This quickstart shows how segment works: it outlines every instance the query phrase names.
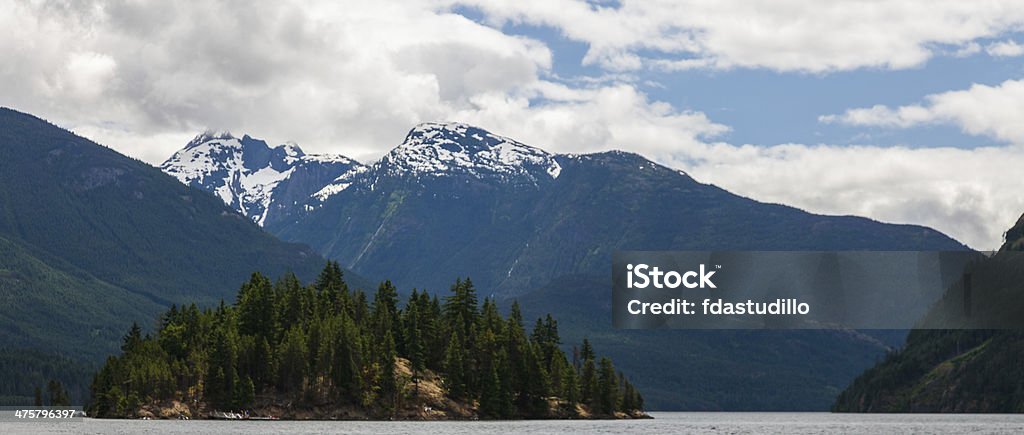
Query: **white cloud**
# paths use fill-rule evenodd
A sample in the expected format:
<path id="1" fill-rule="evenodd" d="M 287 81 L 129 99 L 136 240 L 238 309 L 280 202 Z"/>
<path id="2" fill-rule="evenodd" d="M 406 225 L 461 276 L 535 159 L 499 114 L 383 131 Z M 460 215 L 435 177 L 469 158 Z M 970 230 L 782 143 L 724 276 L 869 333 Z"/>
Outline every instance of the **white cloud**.
<path id="1" fill-rule="evenodd" d="M 68 57 L 65 74 L 61 77 L 66 79 L 66 82 L 59 82 L 55 91 L 62 94 L 84 99 L 90 99 L 95 98 L 103 94 L 109 82 L 114 76 L 116 68 L 116 62 L 108 55 L 98 53 L 87 52 L 83 53 L 71 53 Z"/>
<path id="2" fill-rule="evenodd" d="M 1024 55 L 1024 45 L 1017 44 L 1014 40 L 1005 40 L 988 45 L 985 49 L 989 55 L 1000 57 L 1014 57 Z"/>
<path id="3" fill-rule="evenodd" d="M 171 153 L 166 147 L 128 138 L 182 136 L 209 127 L 298 142 L 311 151 L 342 151 L 355 157 L 372 158 L 399 142 L 407 129 L 418 122 L 445 118 L 473 107 L 472 98 L 488 94 L 521 95 L 540 84 L 551 67 L 551 51 L 539 41 L 508 35 L 455 14 L 429 2 L 375 2 L 355 7 L 334 2 L 113 2 L 31 3 L 0 0 L 0 27 L 5 28 L 0 40 L 5 65 L 0 69 L 0 104 L 39 115 L 82 132 L 88 131 L 117 150 L 157 163 Z"/>
<path id="4" fill-rule="evenodd" d="M 729 130 L 726 126 L 714 123 L 701 112 L 679 111 L 665 103 L 652 101 L 631 86 L 622 84 L 587 90 L 575 90 L 550 84 L 537 92 L 547 98 L 558 98 L 560 102 L 531 108 L 527 97 L 509 98 L 499 95 L 482 95 L 474 100 L 475 108 L 455 114 L 457 119 L 484 126 L 497 133 L 506 135 L 548 150 L 566 153 L 596 152 L 613 148 L 630 150 L 654 158 L 702 146 L 704 139 L 714 137 Z"/>
<path id="5" fill-rule="evenodd" d="M 625 75 L 560 78 L 551 73 L 552 53 L 542 41 L 507 34 L 448 11 L 446 2 L 374 2 L 353 7 L 332 2 L 214 2 L 189 3 L 92 1 L 65 4 L 6 2 L 0 24 L 9 30 L 0 37 L 6 67 L 0 70 L 0 103 L 37 114 L 148 162 L 159 163 L 183 143 L 162 140 L 190 136 L 205 128 L 224 129 L 279 141 L 294 140 L 310 152 L 340 152 L 362 160 L 374 160 L 399 142 L 410 127 L 418 122 L 449 119 L 479 123 L 512 136 L 535 139 L 563 151 L 598 150 L 609 146 L 632 147 L 627 140 L 653 125 L 670 126 L 673 134 L 690 142 L 726 131 L 699 112 L 679 111 L 640 92 Z M 659 152 L 644 145 L 639 151 Z"/>
<path id="6" fill-rule="evenodd" d="M 980 44 L 976 42 L 971 42 L 969 43 L 957 48 L 953 53 L 953 56 L 958 58 L 967 57 L 971 56 L 980 52 L 982 48 Z"/>
<path id="7" fill-rule="evenodd" d="M 483 11 L 491 24 L 524 23 L 557 28 L 567 38 L 589 45 L 584 62 L 618 70 L 638 69 L 646 65 L 669 69 L 718 68 L 764 68 L 781 71 L 827 72 L 867 68 L 903 69 L 918 66 L 948 46 L 971 50 L 974 40 L 994 37 L 1024 28 L 1024 9 L 1014 0 L 967 2 L 958 0 L 862 1 L 775 0 L 771 1 L 721 0 L 623 1 L 621 6 L 595 6 L 581 0 L 523 0 L 508 2 L 466 0 L 460 3 L 471 4 Z"/>
<path id="8" fill-rule="evenodd" d="M 958 126 L 966 133 L 974 135 L 984 135 L 1015 144 L 1024 144 L 1024 125 L 1021 121 L 1024 117 L 1024 80 L 1008 80 L 996 86 L 976 84 L 965 90 L 950 91 L 926 96 L 922 104 L 907 105 L 893 109 L 883 105 L 878 105 L 868 108 L 850 109 L 840 115 L 825 115 L 818 118 L 822 123 L 841 123 L 858 126 L 872 126 L 906 128 L 924 124 L 950 124 Z"/>
<path id="9" fill-rule="evenodd" d="M 969 150 L 953 148 L 918 148 L 862 146 L 840 146 L 787 144 L 767 147 L 750 145 L 738 146 L 715 144 L 693 156 L 680 156 L 665 163 L 685 169 L 698 180 L 714 184 L 734 192 L 764 201 L 784 203 L 818 213 L 868 216 L 885 222 L 921 224 L 938 229 L 977 249 L 995 249 L 1001 244 L 1002 233 L 1013 224 L 1024 210 L 1024 195 L 1019 194 L 1019 173 L 1024 164 L 1024 147 L 991 147 Z"/>

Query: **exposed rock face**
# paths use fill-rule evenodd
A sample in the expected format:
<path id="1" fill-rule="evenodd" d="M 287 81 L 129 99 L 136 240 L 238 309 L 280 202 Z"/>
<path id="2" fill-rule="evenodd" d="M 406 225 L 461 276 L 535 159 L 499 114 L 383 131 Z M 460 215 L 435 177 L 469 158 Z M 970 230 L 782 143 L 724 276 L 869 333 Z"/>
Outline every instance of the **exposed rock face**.
<path id="1" fill-rule="evenodd" d="M 323 403 L 310 406 L 296 406 L 291 398 L 278 395 L 262 395 L 257 398 L 257 404 L 247 412 L 250 417 L 274 417 L 289 420 L 475 420 L 479 418 L 477 404 L 453 400 L 445 392 L 442 378 L 434 372 L 427 370 L 421 373 L 419 383 L 413 383 L 409 360 L 397 357 L 395 373 L 403 392 L 396 403 L 397 409 L 389 415 L 377 409 L 368 409 L 349 404 Z M 222 410 L 213 410 L 200 403 L 190 405 L 177 399 L 145 404 L 136 413 L 137 418 L 166 419 L 198 418 L 209 419 Z M 551 398 L 549 402 L 551 418 L 564 419 L 624 419 L 651 418 L 645 413 L 640 412 L 629 414 L 619 412 L 614 415 L 592 415 L 585 406 L 579 405 L 570 409 L 564 402 Z"/>

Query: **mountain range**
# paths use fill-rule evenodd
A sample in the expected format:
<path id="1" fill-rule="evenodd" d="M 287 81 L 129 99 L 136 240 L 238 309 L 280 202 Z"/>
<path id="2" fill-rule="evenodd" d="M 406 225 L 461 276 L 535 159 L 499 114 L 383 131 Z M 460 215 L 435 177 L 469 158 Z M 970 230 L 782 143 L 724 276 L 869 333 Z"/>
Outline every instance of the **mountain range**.
<path id="1" fill-rule="evenodd" d="M 341 156 L 321 156 L 306 162 L 345 161 L 348 166 L 322 170 L 319 184 L 301 172 L 291 172 L 273 185 L 236 182 L 286 166 L 274 167 L 273 159 L 249 160 L 244 144 L 270 150 L 262 141 L 221 134 L 203 134 L 160 166 L 185 183 L 212 192 L 283 240 L 306 244 L 364 276 L 390 278 L 405 292 L 415 287 L 443 293 L 456 278 L 470 276 L 481 291 L 502 301 L 520 300 L 527 315 L 537 317 L 549 312 L 560 319 L 566 347 L 588 336 L 634 376 L 653 409 L 729 410 L 824 410 L 847 383 L 903 338 L 900 332 L 808 331 L 624 331 L 610 328 L 610 258 L 615 250 L 958 250 L 967 247 L 935 230 L 919 226 L 887 224 L 859 217 L 815 215 L 789 206 L 759 202 L 695 180 L 684 172 L 660 165 L 636 154 L 614 151 L 589 154 L 556 154 L 462 123 L 426 123 L 413 127 L 402 142 L 374 163 L 360 164 Z M 217 159 L 194 158 L 190 149 L 227 145 L 228 153 L 200 153 Z M 279 155 L 302 154 L 295 144 L 273 148 Z M 260 198 L 271 207 L 246 207 L 239 198 Z M 279 190 L 293 183 L 305 188 Z"/>

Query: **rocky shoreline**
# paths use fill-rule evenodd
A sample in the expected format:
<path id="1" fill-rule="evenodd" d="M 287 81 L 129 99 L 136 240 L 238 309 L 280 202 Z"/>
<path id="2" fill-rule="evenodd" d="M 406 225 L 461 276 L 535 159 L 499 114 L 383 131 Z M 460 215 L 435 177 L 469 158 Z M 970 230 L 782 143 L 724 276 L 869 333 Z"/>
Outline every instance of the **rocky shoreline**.
<path id="1" fill-rule="evenodd" d="M 388 413 L 349 404 L 340 404 L 327 402 L 315 404 L 302 404 L 286 396 L 265 394 L 257 396 L 255 406 L 246 410 L 213 410 L 203 402 L 190 402 L 186 400 L 173 400 L 153 401 L 140 406 L 134 413 L 135 417 L 141 419 L 223 419 L 226 412 L 237 414 L 243 417 L 230 419 L 244 420 L 246 415 L 251 419 L 310 420 L 418 421 L 480 420 L 477 404 L 453 400 L 445 394 L 440 376 L 428 371 L 424 373 L 418 385 L 407 385 L 403 396 L 395 410 Z M 549 413 L 544 419 L 562 420 L 581 419 L 649 419 L 653 417 L 644 412 L 605 414 L 592 414 L 586 406 L 581 405 L 571 406 L 565 401 L 553 397 L 548 399 Z M 395 374 L 407 379 L 411 376 L 407 360 L 399 359 Z"/>

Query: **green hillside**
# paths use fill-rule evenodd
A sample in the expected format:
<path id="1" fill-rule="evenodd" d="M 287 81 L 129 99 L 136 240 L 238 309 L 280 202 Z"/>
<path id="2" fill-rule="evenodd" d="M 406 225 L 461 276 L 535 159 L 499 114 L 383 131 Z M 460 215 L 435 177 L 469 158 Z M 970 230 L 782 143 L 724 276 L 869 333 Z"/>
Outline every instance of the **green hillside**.
<path id="1" fill-rule="evenodd" d="M 190 299 L 209 304 L 229 295 L 232 288 L 253 269 L 279 274 L 289 270 L 310 278 L 323 263 L 322 258 L 302 245 L 282 243 L 234 212 L 210 194 L 187 187 L 153 167 L 120 154 L 32 116 L 7 109 L 0 109 L 0 235 L 28 246 L 89 273 L 95 277 L 161 304 Z"/>
<path id="2" fill-rule="evenodd" d="M 0 395 L 8 402 L 32 396 L 37 377 L 60 378 L 80 399 L 81 384 L 75 374 L 86 373 L 120 345 L 120 335 L 134 320 L 150 331 L 154 316 L 173 303 L 195 302 L 208 307 L 233 296 L 239 282 L 244 281 L 253 270 L 278 275 L 291 271 L 303 279 L 311 279 L 326 261 L 303 245 L 281 242 L 230 209 L 209 193 L 185 187 L 173 178 L 144 163 L 132 159 L 27 114 L 0 107 L 0 299 L 0 366 L 28 367 L 26 360 L 56 364 L 58 369 L 23 372 L 7 371 L 0 375 Z"/>
<path id="3" fill-rule="evenodd" d="M 994 330 L 963 329 L 959 330 L 916 330 L 911 332 L 905 345 L 897 351 L 890 353 L 885 360 L 861 374 L 838 397 L 832 410 L 844 412 L 1024 412 L 1024 332 L 1013 329 Z M 1002 325 L 1020 324 L 1020 313 L 1024 312 L 1024 270 L 1021 266 L 1020 256 L 1024 250 L 1024 215 L 1015 226 L 1007 231 L 1004 246 L 992 258 L 974 266 L 975 274 L 982 273 L 986 276 L 974 279 L 988 286 L 975 288 L 972 313 L 965 326 L 988 318 Z M 949 304 L 945 300 L 933 308 L 923 321 L 941 318 L 936 311 L 948 312 Z M 950 293 L 956 293 L 959 289 L 951 288 Z"/>

